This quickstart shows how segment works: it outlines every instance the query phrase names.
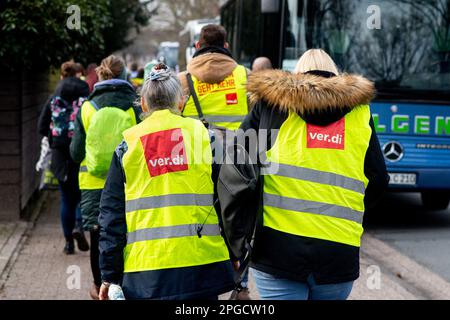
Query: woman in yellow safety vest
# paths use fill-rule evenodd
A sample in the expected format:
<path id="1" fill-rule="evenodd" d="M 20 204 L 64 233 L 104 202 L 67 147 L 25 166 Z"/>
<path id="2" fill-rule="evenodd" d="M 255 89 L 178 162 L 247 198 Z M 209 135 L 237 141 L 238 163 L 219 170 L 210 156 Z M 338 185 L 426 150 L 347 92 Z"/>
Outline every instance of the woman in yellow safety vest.
<path id="1" fill-rule="evenodd" d="M 123 132 L 124 139 L 115 152 L 101 200 L 99 221 L 100 227 L 100 265 L 103 283 L 100 290 L 100 299 L 107 299 L 110 283 L 121 285 L 126 299 L 217 299 L 218 295 L 233 289 L 232 270 L 228 251 L 221 234 L 214 205 L 214 187 L 212 177 L 212 153 L 208 131 L 200 121 L 180 116 L 185 101 L 179 81 L 163 63 L 155 66 L 143 85 L 141 96 L 141 103 L 145 118 L 140 124 Z"/>
<path id="2" fill-rule="evenodd" d="M 94 90 L 80 108 L 75 120 L 74 135 L 71 142 L 70 149 L 71 157 L 75 162 L 80 164 L 79 177 L 79 185 L 81 192 L 81 211 L 83 222 L 83 228 L 90 233 L 90 242 L 91 246 L 90 255 L 91 268 L 93 277 L 93 283 L 89 292 L 92 299 L 98 300 L 98 294 L 101 283 L 101 276 L 98 262 L 99 258 L 98 244 L 99 234 L 98 223 L 99 205 L 110 163 L 117 144 L 122 140 L 122 131 L 139 122 L 140 110 L 134 106 L 137 95 L 132 85 L 126 80 L 127 74 L 125 64 L 121 58 L 112 55 L 102 60 L 101 64 L 96 70 L 99 80 L 94 86 Z"/>
<path id="3" fill-rule="evenodd" d="M 251 259 L 252 270 L 260 296 L 264 299 L 314 300 L 323 299 L 346 299 L 352 290 L 353 282 L 359 275 L 359 252 L 364 210 L 376 201 L 386 187 L 389 180 L 368 104 L 374 95 L 373 83 L 358 75 L 340 74 L 332 58 L 321 49 L 308 50 L 300 59 L 294 73 L 278 70 L 266 70 L 250 75 L 247 87 L 251 101 L 256 104 L 241 126 L 244 132 L 261 132 L 267 129 L 266 147 L 250 154 L 258 154 L 261 171 L 261 203 Z M 225 223 L 226 234 L 232 234 L 233 230 L 229 231 Z"/>

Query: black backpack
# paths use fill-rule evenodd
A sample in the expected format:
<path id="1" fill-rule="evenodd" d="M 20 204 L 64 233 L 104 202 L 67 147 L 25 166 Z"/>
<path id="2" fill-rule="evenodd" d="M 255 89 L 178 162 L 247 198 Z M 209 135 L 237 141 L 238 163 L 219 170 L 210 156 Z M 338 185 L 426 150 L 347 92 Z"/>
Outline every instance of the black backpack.
<path id="1" fill-rule="evenodd" d="M 76 100 L 71 104 L 59 96 L 55 96 L 50 103 L 51 114 L 50 131 L 50 140 L 52 148 L 56 148 L 67 147 L 70 143 L 71 139 L 74 134 L 75 120 L 78 112 L 85 98 L 80 98 Z"/>
<path id="2" fill-rule="evenodd" d="M 221 210 L 221 218 L 224 230 L 224 237 L 228 247 L 235 259 L 241 260 L 241 265 L 239 270 L 236 275 L 235 282 L 238 287 L 248 266 L 252 251 L 252 242 L 257 220 L 260 203 L 260 170 L 258 164 L 252 164 L 246 150 L 241 146 L 229 146 L 226 153 L 229 154 L 229 148 L 235 148 L 234 152 L 238 153 L 243 163 L 238 165 L 233 161 L 226 161 L 222 164 L 218 179 L 217 192 Z"/>

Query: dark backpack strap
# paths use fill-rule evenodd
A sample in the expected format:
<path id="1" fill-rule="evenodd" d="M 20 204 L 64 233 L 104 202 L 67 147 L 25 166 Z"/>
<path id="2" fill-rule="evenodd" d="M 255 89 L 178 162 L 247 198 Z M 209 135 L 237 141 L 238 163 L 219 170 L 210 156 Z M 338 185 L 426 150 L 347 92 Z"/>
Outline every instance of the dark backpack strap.
<path id="1" fill-rule="evenodd" d="M 92 100 L 89 100 L 89 101 L 96 111 L 99 111 L 100 109 L 98 105 Z"/>
<path id="2" fill-rule="evenodd" d="M 242 285 L 243 278 L 244 278 L 249 268 L 252 249 L 251 245 L 248 243 L 246 244 L 247 250 L 247 254 L 244 259 L 241 263 L 239 269 L 235 273 L 234 279 L 235 285 L 234 289 L 229 299 L 230 300 L 239 300 L 239 293 L 245 288 Z"/>
<path id="3" fill-rule="evenodd" d="M 250 261 L 252 253 L 252 247 L 250 243 L 246 243 L 246 247 L 247 251 L 245 258 L 241 261 L 239 269 L 236 273 L 234 278 L 235 284 L 235 289 L 239 291 L 240 290 L 242 289 L 241 284 L 242 281 L 250 265 Z"/>
<path id="4" fill-rule="evenodd" d="M 186 76 L 190 93 L 191 97 L 192 96 L 198 115 L 199 119 L 203 122 L 206 127 L 208 127 L 209 124 L 205 118 L 203 113 L 197 96 L 195 91 L 193 82 L 192 77 L 190 73 L 187 73 Z"/>

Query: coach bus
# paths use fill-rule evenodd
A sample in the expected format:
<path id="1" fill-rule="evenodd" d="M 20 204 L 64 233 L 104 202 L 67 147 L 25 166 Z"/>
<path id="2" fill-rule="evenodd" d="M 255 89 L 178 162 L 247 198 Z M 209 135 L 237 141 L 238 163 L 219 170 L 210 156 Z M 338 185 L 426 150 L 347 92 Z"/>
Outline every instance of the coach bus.
<path id="1" fill-rule="evenodd" d="M 179 52 L 179 42 L 174 42 L 164 41 L 159 44 L 157 56 L 158 60 L 163 61 L 173 70 L 177 72 L 179 72 L 178 60 Z"/>
<path id="2" fill-rule="evenodd" d="M 421 192 L 423 205 L 432 209 L 447 209 L 450 199 L 450 0 L 230 0 L 221 7 L 221 22 L 228 31 L 228 40 L 233 56 L 242 64 L 248 67 L 257 56 L 268 56 L 275 67 L 292 71 L 300 55 L 309 48 L 323 48 L 332 56 L 341 71 L 361 74 L 376 82 L 377 96 L 371 105 L 371 109 L 388 170 L 391 177 L 390 186 L 392 190 Z"/>

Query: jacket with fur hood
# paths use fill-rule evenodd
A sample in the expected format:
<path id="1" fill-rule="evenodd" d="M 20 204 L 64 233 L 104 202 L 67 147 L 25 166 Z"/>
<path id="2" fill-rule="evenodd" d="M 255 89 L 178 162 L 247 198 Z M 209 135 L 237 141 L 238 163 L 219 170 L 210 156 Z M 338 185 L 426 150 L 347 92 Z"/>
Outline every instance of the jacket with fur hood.
<path id="1" fill-rule="evenodd" d="M 267 146 L 273 146 L 276 136 L 270 137 L 271 129 L 279 129 L 291 112 L 295 112 L 308 123 L 320 126 L 325 126 L 337 121 L 359 105 L 369 103 L 375 92 L 373 83 L 361 76 L 345 74 L 336 76 L 325 71 L 313 71 L 306 74 L 294 74 L 279 70 L 268 70 L 250 74 L 247 89 L 254 107 L 241 125 L 241 129 L 246 130 L 268 129 Z M 304 282 L 312 274 L 317 284 L 326 284 L 353 281 L 359 277 L 359 248 L 329 241 L 287 234 L 267 227 L 263 227 L 261 222 L 262 198 L 260 196 L 259 213 L 251 264 L 256 269 L 276 276 Z M 375 204 L 387 186 L 389 180 L 381 150 L 374 128 L 373 120 L 369 119 L 372 133 L 365 159 L 364 170 L 369 181 L 364 200 L 367 209 Z M 260 154 L 266 150 L 258 150 L 256 154 Z"/>

